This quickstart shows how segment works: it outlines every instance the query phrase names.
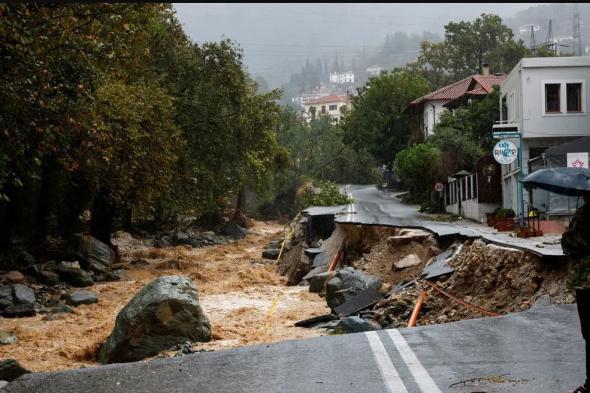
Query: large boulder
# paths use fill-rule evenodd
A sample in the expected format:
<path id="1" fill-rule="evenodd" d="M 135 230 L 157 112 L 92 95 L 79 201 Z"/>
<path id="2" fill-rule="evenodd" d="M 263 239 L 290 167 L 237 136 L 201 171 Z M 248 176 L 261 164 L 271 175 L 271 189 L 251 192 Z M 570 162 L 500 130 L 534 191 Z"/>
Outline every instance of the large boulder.
<path id="1" fill-rule="evenodd" d="M 375 277 L 369 276 L 360 271 L 358 271 L 351 267 L 346 267 L 336 272 L 333 277 L 326 282 L 326 300 L 328 305 L 332 310 L 354 297 L 358 293 L 370 287 L 378 289 L 381 287 L 382 281 Z"/>
<path id="2" fill-rule="evenodd" d="M 89 273 L 82 269 L 77 261 L 75 262 L 62 262 L 56 266 L 55 271 L 59 276 L 61 280 L 76 287 L 83 287 L 92 286 L 94 282 L 92 278 Z"/>
<path id="3" fill-rule="evenodd" d="M 243 228 L 234 222 L 231 221 L 226 223 L 222 226 L 220 230 L 221 234 L 222 234 L 231 238 L 234 240 L 239 240 L 244 238 L 248 232 L 247 229 Z"/>
<path id="4" fill-rule="evenodd" d="M 82 268 L 100 273 L 105 273 L 111 270 L 112 265 L 115 259 L 115 254 L 110 246 L 100 241 L 89 235 L 83 234 L 76 234 L 70 239 L 68 247 L 68 259 L 79 261 Z"/>
<path id="5" fill-rule="evenodd" d="M 14 359 L 6 359 L 0 361 L 0 380 L 7 381 L 9 382 L 14 380 L 22 375 L 32 372 L 27 369 L 23 367 Z"/>
<path id="6" fill-rule="evenodd" d="M 197 289 L 191 280 L 185 277 L 177 276 L 162 276 L 152 281 L 139 291 L 134 297 L 118 314 L 113 331 L 102 347 L 99 354 L 99 362 L 104 363 L 129 362 L 143 359 L 187 341 L 196 342 L 206 342 L 211 340 L 211 326 L 209 320 L 204 314 L 199 302 Z"/>
<path id="7" fill-rule="evenodd" d="M 16 284 L 8 286 L 7 285 L 0 287 L 0 315 L 11 318 L 15 317 L 34 316 L 35 314 L 35 292 L 30 288 L 21 284 Z"/>

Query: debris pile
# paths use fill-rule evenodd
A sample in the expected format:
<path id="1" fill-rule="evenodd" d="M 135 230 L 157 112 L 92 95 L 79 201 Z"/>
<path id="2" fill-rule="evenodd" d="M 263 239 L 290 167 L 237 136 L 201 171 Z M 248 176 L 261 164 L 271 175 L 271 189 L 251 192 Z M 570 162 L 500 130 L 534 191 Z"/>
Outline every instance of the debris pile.
<path id="1" fill-rule="evenodd" d="M 303 326 L 327 328 L 341 333 L 388 328 L 407 327 L 412 313 L 416 309 L 417 325 L 444 323 L 467 319 L 498 315 L 526 310 L 540 297 L 546 295 L 553 304 L 574 303 L 574 296 L 565 287 L 565 262 L 557 260 L 544 259 L 530 252 L 486 243 L 480 240 L 445 240 L 441 242 L 431 233 L 416 229 L 338 224 L 331 237 L 323 241 L 320 251 L 309 263 L 314 269 L 302 278 L 304 283 L 309 284 L 309 291 L 325 296 L 334 318 L 323 317 L 299 322 Z M 339 251 L 324 246 L 333 243 L 344 244 L 343 256 L 338 259 Z M 422 290 L 426 299 L 420 310 L 415 307 Z M 344 277 L 356 277 L 363 273 L 362 284 Z M 285 271 L 293 260 L 283 261 Z M 336 268 L 332 272 L 328 266 Z"/>

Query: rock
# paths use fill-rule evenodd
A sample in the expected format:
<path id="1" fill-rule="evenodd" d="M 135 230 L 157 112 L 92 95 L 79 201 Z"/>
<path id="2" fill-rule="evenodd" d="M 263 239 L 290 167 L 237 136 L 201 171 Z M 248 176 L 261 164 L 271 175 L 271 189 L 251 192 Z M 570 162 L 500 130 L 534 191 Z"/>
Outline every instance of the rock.
<path id="1" fill-rule="evenodd" d="M 399 261 L 394 263 L 394 267 L 397 269 L 402 269 L 415 266 L 420 265 L 421 261 L 417 254 L 410 254 L 405 257 Z"/>
<path id="2" fill-rule="evenodd" d="M 247 229 L 241 227 L 235 223 L 230 221 L 223 225 L 220 230 L 221 234 L 228 236 L 233 239 L 236 240 L 242 239 L 246 236 L 247 232 Z"/>
<path id="3" fill-rule="evenodd" d="M 14 284 L 21 284 L 24 282 L 25 278 L 23 274 L 21 272 L 17 271 L 9 271 L 5 276 L 8 280 L 10 282 Z"/>
<path id="4" fill-rule="evenodd" d="M 352 316 L 341 320 L 335 327 L 335 333 L 353 333 L 369 331 L 382 329 L 381 325 L 371 320 L 364 319 L 356 316 Z"/>
<path id="5" fill-rule="evenodd" d="M 107 273 L 106 276 L 106 280 L 109 281 L 119 281 L 123 279 L 124 277 L 124 270 L 122 269 L 118 269 Z"/>
<path id="6" fill-rule="evenodd" d="M 51 271 L 41 270 L 38 275 L 40 280 L 44 283 L 50 285 L 54 285 L 58 283 L 59 283 L 60 278 L 58 274 L 54 272 Z"/>
<path id="7" fill-rule="evenodd" d="M 13 295 L 12 286 L 8 285 L 2 285 L 4 286 L 0 286 L 0 310 L 4 309 L 4 308 L 13 304 Z"/>
<path id="8" fill-rule="evenodd" d="M 154 246 L 157 248 L 163 248 L 172 246 L 172 245 L 174 241 L 173 236 L 169 235 L 165 235 L 167 236 L 163 236 L 158 239 L 154 241 Z"/>
<path id="9" fill-rule="evenodd" d="M 432 235 L 427 231 L 408 229 L 404 228 L 399 231 L 396 236 L 392 236 L 387 239 L 387 243 L 389 247 L 394 248 L 407 244 L 413 241 L 418 242 L 422 242 Z"/>
<path id="10" fill-rule="evenodd" d="M 280 251 L 280 249 L 264 249 L 262 253 L 262 258 L 275 260 L 278 258 Z"/>
<path id="11" fill-rule="evenodd" d="M 211 326 L 199 303 L 197 288 L 189 278 L 178 276 L 163 276 L 154 280 L 141 289 L 118 314 L 113 331 L 100 350 L 99 359 L 100 363 L 128 362 L 140 360 L 146 357 L 155 355 L 164 350 L 169 349 L 188 340 L 192 342 L 206 342 L 211 340 Z"/>
<path id="12" fill-rule="evenodd" d="M 382 282 L 380 279 L 367 275 L 360 271 L 358 271 L 351 267 L 347 267 L 337 271 L 326 283 L 326 300 L 329 307 L 333 310 L 338 306 L 352 298 L 358 293 L 370 287 L 373 287 L 379 289 Z"/>
<path id="13" fill-rule="evenodd" d="M 35 300 L 35 295 L 34 291 L 30 288 L 22 284 L 14 284 L 13 287 L 13 299 L 16 304 L 34 304 Z"/>
<path id="14" fill-rule="evenodd" d="M 10 382 L 25 374 L 30 373 L 30 371 L 24 368 L 14 359 L 0 360 L 0 380 L 6 381 Z"/>
<path id="15" fill-rule="evenodd" d="M 309 282 L 309 292 L 314 293 L 321 293 L 325 291 L 325 284 L 330 278 L 334 276 L 334 272 L 325 272 L 309 276 L 305 276 Z"/>
<path id="16" fill-rule="evenodd" d="M 274 241 L 270 241 L 265 248 L 270 249 L 278 248 L 279 249 L 281 248 L 282 244 L 283 241 L 281 240 L 272 240 Z"/>
<path id="17" fill-rule="evenodd" d="M 37 313 L 35 312 L 34 304 L 12 304 L 4 309 L 1 313 L 2 316 L 9 318 L 17 318 L 33 316 Z"/>
<path id="18" fill-rule="evenodd" d="M 105 273 L 111 270 L 111 266 L 115 259 L 115 254 L 110 246 L 100 241 L 89 235 L 83 234 L 75 234 L 70 240 L 68 244 L 68 258 L 79 261 L 82 268 L 94 271 L 100 273 Z"/>
<path id="19" fill-rule="evenodd" d="M 17 338 L 15 334 L 15 333 L 0 330 L 0 344 L 5 345 L 9 345 L 14 344 L 17 342 Z"/>
<path id="20" fill-rule="evenodd" d="M 67 303 L 70 305 L 77 306 L 83 304 L 90 304 L 97 303 L 98 301 L 97 295 L 93 292 L 85 290 L 80 290 L 70 293 L 67 297 Z"/>
<path id="21" fill-rule="evenodd" d="M 93 285 L 93 280 L 89 273 L 81 269 L 78 262 L 62 262 L 57 265 L 55 270 L 59 275 L 60 279 L 74 286 L 79 287 L 85 287 Z"/>

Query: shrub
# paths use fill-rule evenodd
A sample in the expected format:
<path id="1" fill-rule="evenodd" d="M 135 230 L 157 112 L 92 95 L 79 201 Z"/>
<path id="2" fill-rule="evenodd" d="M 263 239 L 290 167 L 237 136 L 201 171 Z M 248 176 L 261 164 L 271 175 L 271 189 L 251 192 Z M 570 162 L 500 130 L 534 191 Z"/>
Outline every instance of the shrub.
<path id="1" fill-rule="evenodd" d="M 319 187 L 315 187 L 310 183 L 305 184 L 297 195 L 297 205 L 302 209 L 312 206 L 331 206 L 348 204 L 352 202 L 350 198 L 340 192 L 336 183 L 330 182 L 320 182 Z"/>

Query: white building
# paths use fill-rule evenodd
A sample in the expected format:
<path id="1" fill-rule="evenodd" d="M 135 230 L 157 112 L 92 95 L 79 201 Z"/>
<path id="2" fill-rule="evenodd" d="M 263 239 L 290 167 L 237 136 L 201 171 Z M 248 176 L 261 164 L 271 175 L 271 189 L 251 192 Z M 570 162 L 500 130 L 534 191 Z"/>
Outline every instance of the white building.
<path id="1" fill-rule="evenodd" d="M 523 141 L 523 171 L 525 175 L 545 160 L 544 153 L 547 148 L 590 135 L 590 118 L 588 111 L 590 72 L 590 57 L 544 57 L 542 58 L 523 58 L 512 70 L 501 85 L 501 127 L 521 132 Z M 513 163 L 502 167 L 502 182 L 503 206 L 520 214 L 519 187 L 519 159 Z M 552 212 L 546 193 L 536 190 L 530 195 L 524 190 L 523 200 L 532 203 L 542 211 Z M 510 139 L 518 146 L 518 139 Z"/>
<path id="2" fill-rule="evenodd" d="M 335 84 L 345 84 L 354 83 L 354 73 L 351 71 L 348 71 L 344 72 L 333 72 L 329 74 L 329 79 L 330 83 Z"/>
<path id="3" fill-rule="evenodd" d="M 303 104 L 304 108 L 304 117 L 309 122 L 314 119 L 320 118 L 318 116 L 324 115 L 328 116 L 336 122 L 338 122 L 342 116 L 343 112 L 351 108 L 351 104 L 347 95 L 338 95 L 334 94 L 314 100 L 307 101 Z"/>

